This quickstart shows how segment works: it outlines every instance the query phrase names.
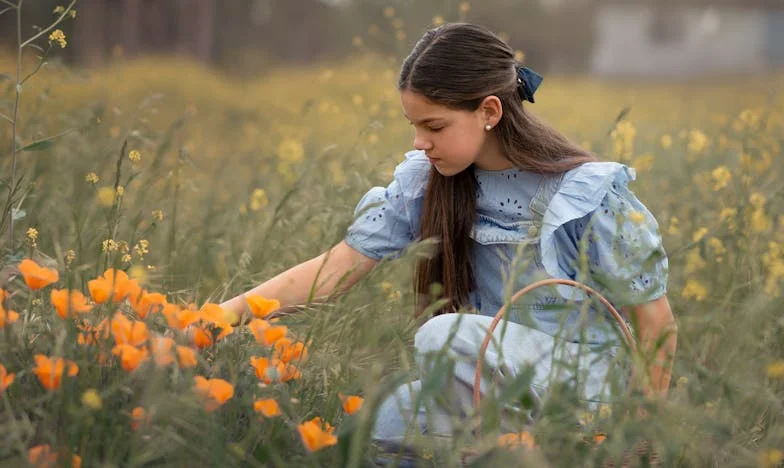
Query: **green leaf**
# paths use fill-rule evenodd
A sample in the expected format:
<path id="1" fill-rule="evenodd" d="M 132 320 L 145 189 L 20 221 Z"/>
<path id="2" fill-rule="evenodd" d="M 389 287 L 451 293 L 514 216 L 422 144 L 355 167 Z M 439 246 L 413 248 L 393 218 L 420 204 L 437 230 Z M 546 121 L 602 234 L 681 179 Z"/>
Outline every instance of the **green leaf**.
<path id="1" fill-rule="evenodd" d="M 50 148 L 54 144 L 52 140 L 42 140 L 30 144 L 23 147 L 17 151 L 42 151 Z"/>

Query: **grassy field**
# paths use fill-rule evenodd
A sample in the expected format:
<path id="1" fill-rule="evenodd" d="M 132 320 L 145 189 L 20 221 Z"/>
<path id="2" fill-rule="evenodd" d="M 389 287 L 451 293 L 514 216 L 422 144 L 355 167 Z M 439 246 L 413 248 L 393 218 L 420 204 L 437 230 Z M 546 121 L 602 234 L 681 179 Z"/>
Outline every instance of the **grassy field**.
<path id="1" fill-rule="evenodd" d="M 12 244 L 4 224 L 2 286 L 7 293 L 0 319 L 0 458 L 9 465 L 30 457 L 55 457 L 65 465 L 77 455 L 86 466 L 180 466 L 197 462 L 223 466 L 365 466 L 373 455 L 368 436 L 374 411 L 383 395 L 414 372 L 411 345 L 415 330 L 410 283 L 413 254 L 383 265 L 335 303 L 312 307 L 278 322 L 231 329 L 213 305 L 341 241 L 359 199 L 372 185 L 386 185 L 414 136 L 401 112 L 395 85 L 398 62 L 374 57 L 360 57 L 328 67 L 277 69 L 255 80 L 242 80 L 169 58 L 124 62 L 91 71 L 49 65 L 23 87 L 17 132 L 19 148 L 54 134 L 64 135 L 17 155 L 16 177 L 22 177 Z M 547 407 L 539 424 L 528 430 L 537 448 L 501 447 L 492 421 L 493 401 L 483 409 L 484 439 L 456 438 L 450 446 L 427 445 L 421 460 L 424 467 L 457 464 L 460 448 L 473 447 L 483 456 L 475 464 L 597 466 L 629 456 L 644 467 L 651 455 L 639 441 L 648 440 L 664 466 L 777 466 L 784 460 L 783 398 L 784 394 L 784 322 L 781 318 L 784 278 L 784 101 L 782 76 L 673 83 L 598 82 L 587 78 L 548 76 L 530 109 L 605 160 L 620 161 L 637 168 L 638 180 L 630 186 L 658 218 L 670 261 L 668 293 L 680 329 L 672 389 L 666 405 L 648 407 L 652 418 L 629 418 L 626 410 L 642 403 L 636 396 L 619 396 L 617 404 L 586 414 L 564 393 Z M 3 121 L 0 130 L 4 201 L 11 176 L 11 125 Z M 1 81 L 0 111 L 7 114 L 14 101 L 14 85 Z M 27 257 L 58 272 L 35 272 L 19 264 Z M 82 313 L 75 295 L 68 311 L 68 288 L 86 295 Z M 205 331 L 190 340 L 181 330 L 191 322 Z M 0 71 L 11 72 L 17 64 L 0 58 Z M 354 413 L 356 402 L 340 396 L 363 396 L 363 408 Z M 316 416 L 334 426 L 334 432 L 312 421 Z M 113 281 L 109 268 L 128 272 Z M 44 357 L 60 357 L 72 362 L 47 362 Z"/>

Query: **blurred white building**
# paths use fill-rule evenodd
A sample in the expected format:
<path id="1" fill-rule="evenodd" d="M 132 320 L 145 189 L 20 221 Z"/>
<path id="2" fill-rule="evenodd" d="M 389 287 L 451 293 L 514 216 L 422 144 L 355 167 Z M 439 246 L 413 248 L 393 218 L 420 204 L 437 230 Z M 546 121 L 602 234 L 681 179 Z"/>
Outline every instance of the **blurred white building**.
<path id="1" fill-rule="evenodd" d="M 683 78 L 698 75 L 732 73 L 756 73 L 784 67 L 784 0 L 595 0 L 594 20 L 595 32 L 594 48 L 589 65 L 592 73 L 604 76 L 631 76 Z"/>

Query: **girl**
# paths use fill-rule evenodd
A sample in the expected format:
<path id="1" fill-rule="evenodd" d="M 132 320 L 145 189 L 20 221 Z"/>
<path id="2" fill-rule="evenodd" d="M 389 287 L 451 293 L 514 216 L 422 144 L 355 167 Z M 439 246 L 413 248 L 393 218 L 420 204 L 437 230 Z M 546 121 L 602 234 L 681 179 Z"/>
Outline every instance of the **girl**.
<path id="1" fill-rule="evenodd" d="M 320 268 L 316 296 L 325 299 L 350 287 L 384 257 L 397 255 L 414 240 L 437 239 L 434 255 L 419 262 L 414 276 L 419 310 L 446 302 L 416 333 L 415 344 L 419 363 L 426 368 L 425 355 L 445 347 L 457 361 L 449 389 L 459 412 L 470 406 L 476 358 L 488 325 L 511 293 L 536 280 L 549 277 L 576 279 L 602 292 L 634 322 L 638 346 L 647 350 L 665 331 L 671 333 L 650 364 L 644 389 L 649 396 L 665 396 L 669 385 L 672 355 L 675 351 L 674 320 L 665 294 L 668 264 L 655 218 L 627 187 L 635 177 L 635 170 L 618 163 L 600 161 L 533 116 L 522 103 L 531 102 L 542 77 L 515 62 L 513 50 L 488 30 L 472 24 L 448 24 L 426 32 L 403 64 L 398 84 L 403 111 L 414 128 L 414 148 L 396 168 L 393 181 L 386 188 L 374 187 L 358 202 L 356 218 L 343 241 L 320 256 L 288 270 L 246 293 L 279 299 L 284 308 L 304 303 Z M 619 343 L 607 312 L 567 286 L 537 289 L 512 308 L 506 324 L 495 329 L 496 343 L 487 349 L 488 366 L 513 376 L 525 363 L 535 366 L 531 395 L 542 397 L 551 381 L 550 361 L 553 355 L 576 359 L 586 368 L 580 397 L 593 404 L 607 399 L 604 381 Z M 390 444 L 401 443 L 412 419 L 423 432 L 450 434 L 453 428 L 447 413 L 428 419 L 412 403 L 420 386 L 419 381 L 400 387 L 380 408 L 374 434 L 375 440 Z M 237 314 L 247 313 L 243 294 L 221 305 Z M 445 301 L 433 304 L 428 293 L 432 284 L 441 284 Z M 452 313 L 469 309 L 475 314 Z M 565 310 L 551 309 L 568 304 Z"/>

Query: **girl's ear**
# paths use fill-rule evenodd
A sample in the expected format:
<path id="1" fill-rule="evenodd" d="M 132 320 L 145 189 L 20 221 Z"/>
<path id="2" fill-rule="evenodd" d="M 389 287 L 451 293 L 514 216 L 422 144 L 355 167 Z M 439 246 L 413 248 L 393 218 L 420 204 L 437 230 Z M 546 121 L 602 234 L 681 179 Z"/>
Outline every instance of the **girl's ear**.
<path id="1" fill-rule="evenodd" d="M 500 120 L 503 113 L 502 105 L 500 99 L 494 95 L 490 95 L 483 99 L 478 108 L 479 116 L 482 120 L 484 125 L 488 124 L 494 127 Z"/>

